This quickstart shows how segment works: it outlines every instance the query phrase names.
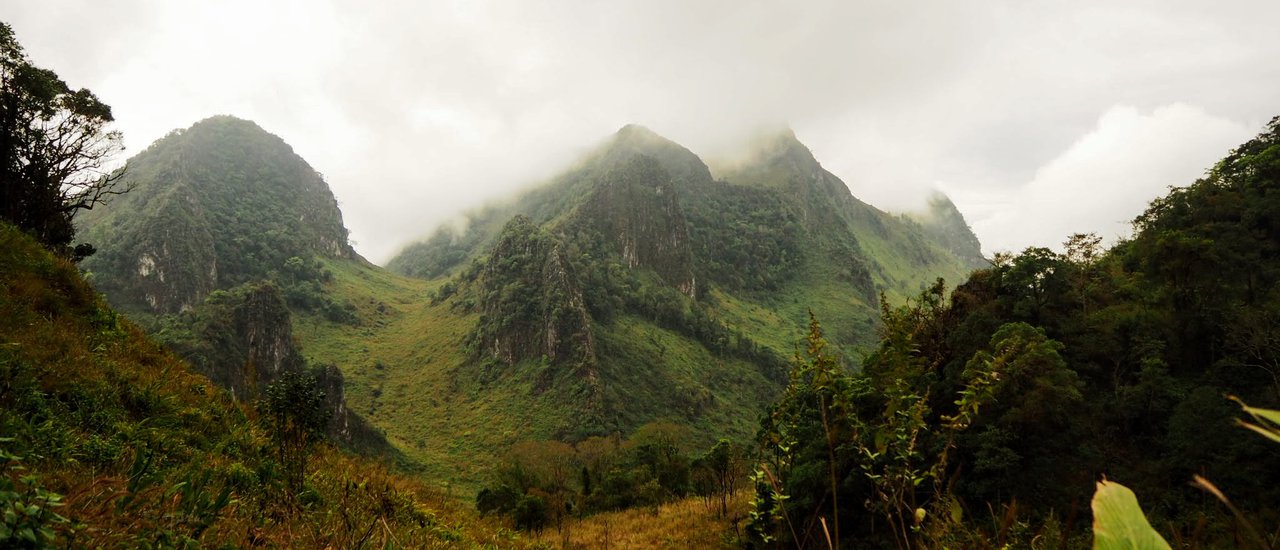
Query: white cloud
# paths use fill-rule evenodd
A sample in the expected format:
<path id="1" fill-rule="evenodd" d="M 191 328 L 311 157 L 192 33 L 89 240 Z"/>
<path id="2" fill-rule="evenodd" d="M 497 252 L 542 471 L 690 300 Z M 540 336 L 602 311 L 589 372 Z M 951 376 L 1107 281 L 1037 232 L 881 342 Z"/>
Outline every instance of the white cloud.
<path id="1" fill-rule="evenodd" d="M 791 3 L 745 0 L 622 0 L 613 2 L 482 0 L 459 2 L 320 0 L 118 0 L 15 0 L 2 14 L 37 64 L 53 69 L 74 86 L 91 88 L 112 106 L 131 153 L 170 131 L 218 113 L 244 117 L 279 135 L 329 179 L 360 251 L 378 263 L 460 211 L 544 179 L 623 124 L 638 122 L 701 153 L 717 153 L 761 127 L 788 122 L 826 167 L 849 183 L 855 194 L 882 207 L 905 209 L 939 183 L 971 200 L 957 202 L 974 223 L 994 215 L 980 207 L 1014 204 L 1000 197 L 1033 179 L 1114 105 L 1130 105 L 1151 117 L 1157 107 L 1183 103 L 1254 129 L 1275 114 L 1275 90 L 1280 89 L 1279 3 L 1272 0 L 1172 0 L 1033 2 L 1021 1 L 910 3 L 834 0 Z M 1225 145 L 1203 141 L 1207 161 L 1220 157 Z"/>
<path id="2" fill-rule="evenodd" d="M 1204 174 L 1205 170 L 1235 146 L 1250 138 L 1258 129 L 1207 113 L 1198 107 L 1178 103 L 1143 112 L 1131 106 L 1113 106 L 1097 119 L 1096 126 L 1053 160 L 1037 170 L 1033 179 L 1014 191 L 982 192 L 944 186 L 961 208 L 969 211 L 971 224 L 988 254 L 998 251 L 1019 251 L 1031 245 L 1061 249 L 1061 243 L 1072 233 L 1096 232 L 1110 243 L 1131 234 L 1130 223 L 1151 200 L 1166 193 L 1170 186 L 1186 186 Z"/>

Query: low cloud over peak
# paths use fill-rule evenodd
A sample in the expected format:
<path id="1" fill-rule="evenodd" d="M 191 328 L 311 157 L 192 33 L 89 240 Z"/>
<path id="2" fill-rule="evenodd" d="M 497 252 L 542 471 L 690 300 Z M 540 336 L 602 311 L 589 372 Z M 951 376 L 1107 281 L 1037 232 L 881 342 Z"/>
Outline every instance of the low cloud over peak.
<path id="1" fill-rule="evenodd" d="M 458 212 L 511 193 L 561 171 L 625 123 L 636 121 L 708 159 L 731 151 L 762 128 L 778 128 L 786 120 L 822 165 L 846 181 L 856 195 L 885 209 L 916 208 L 937 187 L 951 194 L 989 248 L 1019 248 L 1031 242 L 1018 239 L 1067 225 L 1038 219 L 1035 227 L 1017 226 L 1017 212 L 997 216 L 997 207 L 1021 204 L 1001 197 L 1052 184 L 1066 185 L 1068 167 L 1094 161 L 1125 167 L 1135 163 L 1089 152 L 1090 144 L 1129 134 L 1099 117 L 1127 104 L 1140 120 L 1191 129 L 1201 120 L 1206 136 L 1148 150 L 1123 140 L 1125 152 L 1154 164 L 1156 151 L 1186 154 L 1166 165 L 1221 157 L 1227 133 L 1256 131 L 1277 109 L 1273 92 L 1280 88 L 1280 34 L 1273 32 L 1280 5 L 1264 0 L 1197 2 L 942 3 L 923 9 L 896 3 L 825 1 L 804 3 L 632 1 L 604 3 L 485 1 L 459 3 L 385 2 L 376 9 L 346 0 L 192 3 L 140 0 L 106 3 L 81 0 L 20 0 L 4 14 L 37 64 L 55 70 L 74 87 L 88 87 L 112 107 L 131 151 L 216 112 L 249 118 L 287 141 L 328 179 L 342 205 L 360 253 L 379 262 Z M 1152 187 L 1132 183 L 1123 195 L 1151 193 Z M 1104 230 L 1078 223 L 1078 230 Z"/>

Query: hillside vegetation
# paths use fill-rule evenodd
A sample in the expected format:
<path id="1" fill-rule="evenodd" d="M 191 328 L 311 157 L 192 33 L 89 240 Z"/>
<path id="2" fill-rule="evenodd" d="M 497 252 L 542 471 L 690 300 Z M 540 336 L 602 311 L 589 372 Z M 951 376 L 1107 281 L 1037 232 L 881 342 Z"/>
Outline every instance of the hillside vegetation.
<path id="1" fill-rule="evenodd" d="M 477 518 L 439 490 L 392 473 L 380 465 L 351 457 L 325 445 L 317 448 L 300 488 L 289 487 L 268 421 L 254 408 L 238 403 L 107 306 L 81 278 L 75 265 L 54 257 L 32 239 L 7 224 L 0 224 L 0 434 L 0 505 L 5 511 L 0 538 L 21 547 L 159 548 L 275 546 L 321 548 L 395 545 L 409 547 L 524 546 L 521 538 Z"/>
<path id="2" fill-rule="evenodd" d="M 722 435 L 745 438 L 753 431 L 751 420 L 782 386 L 785 363 L 802 335 L 809 310 L 829 316 L 840 346 L 852 352 L 874 341 L 874 318 L 881 293 L 894 301 L 916 292 L 938 276 L 961 279 L 980 257 L 976 242 L 958 214 L 933 222 L 970 236 L 973 248 L 961 257 L 913 219 L 886 214 L 852 197 L 844 184 L 824 169 L 788 131 L 767 140 L 750 164 L 737 167 L 720 179 L 691 151 L 634 124 L 624 128 L 574 168 L 516 198 L 469 214 L 465 233 L 445 227 L 425 241 L 409 247 L 387 265 L 391 270 L 434 281 L 433 303 L 445 305 L 438 314 L 458 316 L 452 324 L 467 323 L 454 377 L 492 394 L 516 389 L 531 396 L 520 400 L 556 403 L 557 410 L 571 410 L 569 425 L 533 416 L 525 437 L 577 440 L 589 435 L 628 433 L 646 422 L 666 419 L 694 426 L 705 444 Z"/>
<path id="3" fill-rule="evenodd" d="M 1275 545 L 1280 479 L 1274 445 L 1237 425 L 1244 412 L 1228 396 L 1268 410 L 1280 405 L 1280 346 L 1280 134 L 1279 117 L 1262 134 L 1233 151 L 1200 180 L 1154 200 L 1135 221 L 1136 235 L 1107 251 L 1095 235 L 1072 235 L 1063 254 L 1039 247 L 1000 257 L 951 291 L 940 282 L 906 305 L 884 305 L 880 344 L 851 375 L 814 320 L 803 359 L 793 367 L 789 386 L 763 422 L 752 537 L 782 546 L 827 547 L 825 528 L 840 543 L 956 547 L 1087 545 L 1082 514 L 1101 475 L 1134 489 L 1157 529 L 1177 544 L 1192 547 L 1267 547 Z M 1237 518 L 1207 491 L 1204 477 L 1248 512 Z"/>
<path id="4" fill-rule="evenodd" d="M 84 265 L 106 296 L 198 368 L 243 399 L 281 372 L 314 367 L 335 396 L 331 437 L 367 452 L 387 441 L 398 459 L 470 489 L 486 481 L 502 450 L 526 439 L 578 440 L 592 435 L 628 434 L 646 423 L 663 420 L 690 426 L 700 446 L 721 438 L 750 439 L 759 414 L 783 386 L 786 366 L 811 308 L 829 316 L 850 351 L 873 342 L 873 318 L 880 291 L 895 300 L 914 292 L 934 276 L 961 277 L 968 265 L 914 221 L 886 214 L 857 201 L 788 133 L 777 136 L 782 153 L 759 155 L 762 164 L 740 182 L 720 181 L 695 154 L 641 127 L 628 125 L 583 163 L 513 201 L 475 213 L 466 234 L 440 233 L 391 262 L 394 270 L 419 276 L 410 279 L 370 265 L 346 248 L 346 231 L 324 181 L 276 137 L 247 121 L 216 116 L 158 141 L 127 164 L 130 195 L 83 218 L 84 235 L 103 251 Z M 962 221 L 952 227 L 971 236 Z"/>

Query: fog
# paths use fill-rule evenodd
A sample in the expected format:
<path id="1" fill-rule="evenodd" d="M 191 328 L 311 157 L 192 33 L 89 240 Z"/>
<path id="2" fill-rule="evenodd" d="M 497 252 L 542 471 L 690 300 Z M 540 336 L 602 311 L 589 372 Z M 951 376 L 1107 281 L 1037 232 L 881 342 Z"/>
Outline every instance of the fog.
<path id="1" fill-rule="evenodd" d="M 846 181 L 855 195 L 890 211 L 913 209 L 935 188 L 951 195 L 989 252 L 1060 243 L 1071 232 L 1096 231 L 1114 240 L 1148 200 L 1172 185 L 1187 185 L 1230 148 L 1253 136 L 1280 108 L 1279 4 L 1272 1 L 1170 2 L 807 2 L 545 2 L 165 1 L 17 0 L 0 13 L 37 64 L 54 70 L 74 87 L 88 87 L 111 105 L 131 155 L 167 132 L 218 113 L 248 118 L 285 139 L 325 177 L 338 197 L 358 251 L 379 264 L 458 213 L 550 177 L 627 123 L 640 123 L 706 157 L 731 155 L 762 128 L 789 125 L 825 166 Z"/>

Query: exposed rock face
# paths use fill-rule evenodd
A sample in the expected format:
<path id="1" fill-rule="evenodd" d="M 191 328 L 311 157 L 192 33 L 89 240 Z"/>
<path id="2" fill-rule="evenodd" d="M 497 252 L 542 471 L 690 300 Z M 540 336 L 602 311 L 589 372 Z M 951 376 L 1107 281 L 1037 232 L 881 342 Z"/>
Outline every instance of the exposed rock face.
<path id="1" fill-rule="evenodd" d="M 173 346 L 215 383 L 230 390 L 237 400 L 250 401 L 258 397 L 262 389 L 278 378 L 281 373 L 306 369 L 306 364 L 293 337 L 290 313 L 278 289 L 269 283 L 247 285 L 228 292 L 215 293 L 195 311 L 198 320 L 194 341 L 172 342 Z M 326 394 L 326 404 L 331 413 L 329 436 L 340 443 L 359 444 L 362 449 L 381 449 L 388 445 L 365 420 L 349 410 L 345 404 L 342 374 L 336 367 L 326 366 L 316 370 L 318 382 Z"/>
<path id="2" fill-rule="evenodd" d="M 325 365 L 316 370 L 318 383 L 325 394 L 326 407 L 331 411 L 331 418 L 327 433 L 330 438 L 368 454 L 384 454 L 392 451 L 392 447 L 383 434 L 362 417 L 352 411 L 346 406 L 345 395 L 345 380 L 340 370 L 332 365 Z"/>
<path id="3" fill-rule="evenodd" d="M 102 289 L 114 294 L 121 293 L 120 282 L 132 287 L 132 295 L 139 296 L 151 311 L 164 312 L 187 312 L 218 286 L 218 263 L 211 232 L 195 201 L 188 194 L 172 193 L 160 199 L 161 205 L 157 214 L 156 229 L 134 241 L 134 246 L 120 254 L 119 258 L 136 257 L 136 270 L 123 280 L 114 280 L 115 285 Z"/>
<path id="4" fill-rule="evenodd" d="M 273 284 L 251 286 L 241 302 L 233 308 L 233 334 L 244 346 L 245 356 L 243 361 L 245 378 L 238 380 L 233 380 L 229 387 L 241 386 L 244 393 L 236 394 L 247 396 L 259 386 L 271 383 L 285 370 L 295 370 L 304 368 L 305 364 L 293 340 L 290 314 L 280 292 Z"/>
<path id="5" fill-rule="evenodd" d="M 678 199 L 678 192 L 669 175 L 655 159 L 641 155 L 631 158 L 608 172 L 579 213 L 582 222 L 600 231 L 630 268 L 648 267 L 687 296 L 695 297 L 697 289 L 688 225 Z"/>
<path id="6" fill-rule="evenodd" d="M 596 355 L 596 348 L 591 329 L 590 319 L 578 279 L 564 254 L 563 245 L 557 241 L 547 256 L 543 269 L 542 283 L 545 288 L 542 307 L 544 313 L 542 329 L 544 354 L 552 361 L 564 360 L 575 361 L 585 365 L 593 365 Z"/>
<path id="7" fill-rule="evenodd" d="M 580 283 L 558 240 L 539 229 L 525 216 L 517 216 L 507 223 L 493 248 L 489 261 L 480 275 L 482 318 L 474 335 L 483 354 L 510 365 L 525 359 L 544 357 L 556 364 L 578 365 L 590 371 L 595 361 L 595 345 Z"/>

